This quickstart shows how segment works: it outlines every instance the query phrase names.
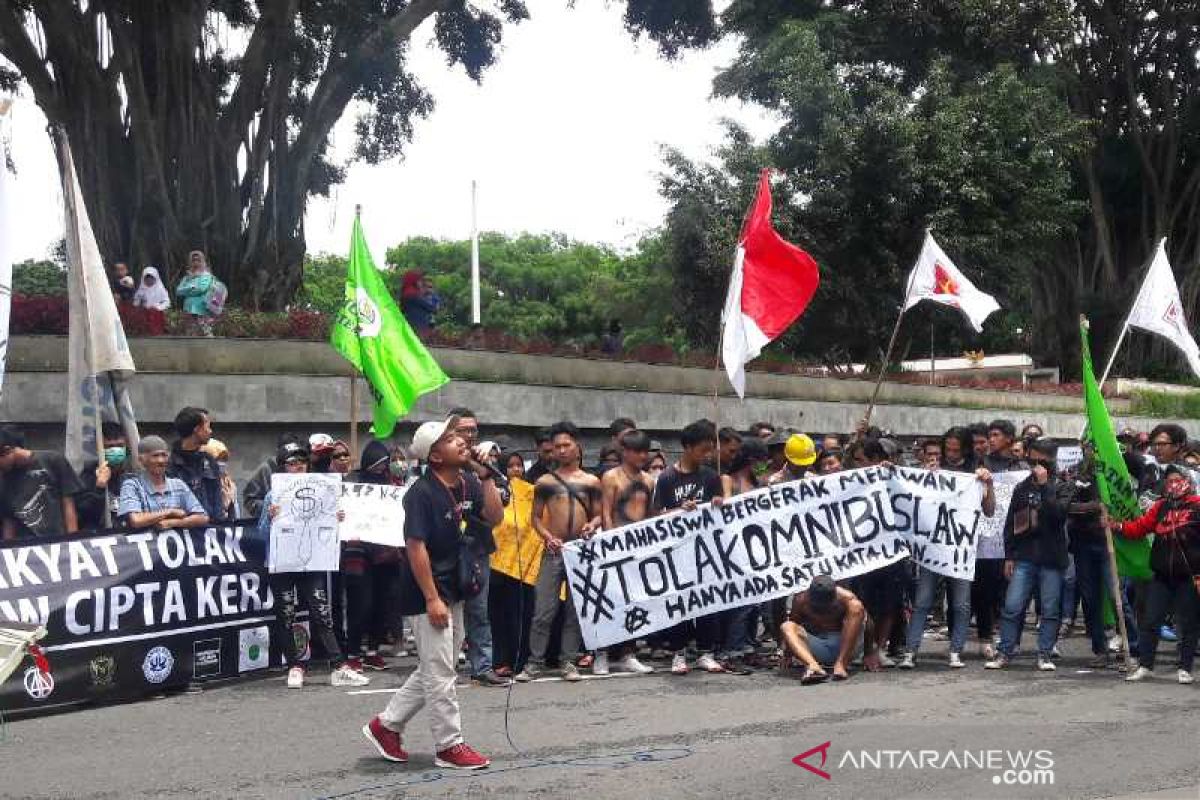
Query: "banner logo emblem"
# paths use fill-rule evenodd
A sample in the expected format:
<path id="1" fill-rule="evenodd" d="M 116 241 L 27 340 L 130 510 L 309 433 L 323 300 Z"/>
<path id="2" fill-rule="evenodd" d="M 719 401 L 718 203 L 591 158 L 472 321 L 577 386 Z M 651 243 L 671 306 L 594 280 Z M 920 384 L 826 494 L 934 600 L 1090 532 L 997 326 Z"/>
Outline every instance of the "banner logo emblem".
<path id="1" fill-rule="evenodd" d="M 44 700 L 53 693 L 55 686 L 54 679 L 50 672 L 43 672 L 35 666 L 31 666 L 25 671 L 23 679 L 25 690 L 30 697 L 35 700 Z"/>
<path id="2" fill-rule="evenodd" d="M 143 663 L 143 673 L 146 680 L 151 683 L 156 684 L 163 683 L 171 674 L 174 664 L 174 658 L 170 650 L 162 646 L 156 646 L 146 653 Z"/>
<path id="3" fill-rule="evenodd" d="M 93 658 L 89 663 L 89 670 L 92 686 L 99 688 L 108 688 L 112 686 L 115 680 L 116 664 L 115 659 L 107 654 Z"/>

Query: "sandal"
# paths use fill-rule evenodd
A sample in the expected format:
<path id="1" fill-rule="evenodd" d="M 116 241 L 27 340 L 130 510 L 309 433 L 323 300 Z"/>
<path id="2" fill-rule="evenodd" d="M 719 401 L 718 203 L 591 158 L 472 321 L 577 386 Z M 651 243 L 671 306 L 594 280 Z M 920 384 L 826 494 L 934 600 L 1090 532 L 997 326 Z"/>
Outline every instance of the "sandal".
<path id="1" fill-rule="evenodd" d="M 814 670 L 812 667 L 806 667 L 801 677 L 800 681 L 802 685 L 814 685 L 825 681 L 829 679 L 829 675 L 823 671 Z"/>

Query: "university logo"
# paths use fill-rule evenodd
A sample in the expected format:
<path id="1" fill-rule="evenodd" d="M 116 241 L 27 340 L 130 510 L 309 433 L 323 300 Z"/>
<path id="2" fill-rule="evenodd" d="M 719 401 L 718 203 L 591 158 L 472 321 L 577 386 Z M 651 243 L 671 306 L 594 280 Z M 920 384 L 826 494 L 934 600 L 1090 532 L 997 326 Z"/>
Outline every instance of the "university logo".
<path id="1" fill-rule="evenodd" d="M 221 659 L 222 641 L 218 638 L 193 642 L 193 677 L 197 679 L 216 677 L 221 674 Z"/>
<path id="2" fill-rule="evenodd" d="M 1173 299 L 1163 314 L 1163 319 L 1177 331 L 1181 333 L 1184 329 L 1182 318 L 1182 311 L 1177 300 Z"/>
<path id="3" fill-rule="evenodd" d="M 40 701 L 45 699 L 51 695 L 55 686 L 54 678 L 49 671 L 43 672 L 36 666 L 30 666 L 24 673 L 23 681 L 25 690 L 32 699 Z"/>
<path id="4" fill-rule="evenodd" d="M 92 686 L 96 688 L 105 689 L 112 687 L 115 681 L 116 663 L 114 657 L 107 655 L 101 655 L 89 660 L 89 672 Z"/>
<path id="5" fill-rule="evenodd" d="M 155 684 L 163 683 L 171 674 L 174 664 L 174 658 L 170 650 L 162 646 L 156 646 L 147 652 L 142 665 L 145 679 L 149 682 Z"/>
<path id="6" fill-rule="evenodd" d="M 358 327 L 358 335 L 362 338 L 371 338 L 379 335 L 382 327 L 382 317 L 379 307 L 363 288 L 356 288 L 356 311 Z"/>
<path id="7" fill-rule="evenodd" d="M 958 283 L 940 263 L 935 263 L 935 280 L 934 295 L 946 295 L 957 296 L 961 293 Z"/>
<path id="8" fill-rule="evenodd" d="M 826 742 L 798 755 L 792 759 L 792 763 L 826 780 L 831 780 L 831 775 L 822 768 L 825 766 L 831 742 Z M 813 765 L 807 762 L 807 759 L 820 753 L 820 763 L 819 767 Z"/>

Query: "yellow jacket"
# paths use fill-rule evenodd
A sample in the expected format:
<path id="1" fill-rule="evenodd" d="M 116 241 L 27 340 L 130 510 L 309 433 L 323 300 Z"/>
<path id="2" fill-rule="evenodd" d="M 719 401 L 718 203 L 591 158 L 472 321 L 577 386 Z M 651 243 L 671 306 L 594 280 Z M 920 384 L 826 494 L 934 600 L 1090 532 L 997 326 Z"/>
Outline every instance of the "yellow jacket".
<path id="1" fill-rule="evenodd" d="M 511 499 L 505 508 L 502 522 L 492 529 L 497 549 L 490 557 L 490 563 L 493 570 L 517 579 L 528 585 L 535 585 L 539 574 L 544 544 L 540 536 L 532 527 L 532 517 L 534 485 L 520 479 L 513 479 L 511 483 Z"/>

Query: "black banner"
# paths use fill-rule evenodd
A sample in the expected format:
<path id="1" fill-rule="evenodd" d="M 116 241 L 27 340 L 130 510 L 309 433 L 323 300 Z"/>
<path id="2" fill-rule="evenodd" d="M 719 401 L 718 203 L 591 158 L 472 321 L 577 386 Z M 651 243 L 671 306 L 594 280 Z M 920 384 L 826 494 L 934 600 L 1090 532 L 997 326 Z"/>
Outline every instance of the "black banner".
<path id="1" fill-rule="evenodd" d="M 65 536 L 0 544 L 0 619 L 45 625 L 48 634 L 40 643 L 50 663 L 50 675 L 42 674 L 28 657 L 0 687 L 0 712 L 28 712 L 82 702 L 127 700 L 192 683 L 231 678 L 279 664 L 281 648 L 271 638 L 274 621 L 273 600 L 261 554 L 247 551 L 240 526 L 189 530 L 112 531 L 89 536 Z M 295 636 L 304 637 L 306 623 L 299 623 Z"/>

